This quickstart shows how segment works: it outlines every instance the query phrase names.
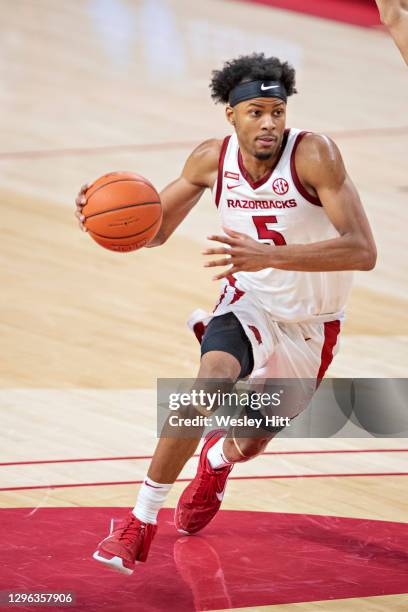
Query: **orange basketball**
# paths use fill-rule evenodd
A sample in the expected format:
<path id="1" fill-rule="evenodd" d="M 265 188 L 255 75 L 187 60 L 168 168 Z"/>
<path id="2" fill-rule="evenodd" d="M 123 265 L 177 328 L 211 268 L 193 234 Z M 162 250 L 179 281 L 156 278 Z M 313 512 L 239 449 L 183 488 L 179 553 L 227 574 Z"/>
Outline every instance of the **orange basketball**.
<path id="1" fill-rule="evenodd" d="M 143 177 L 137 174 L 129 172 L 112 172 L 97 179 L 88 189 L 86 193 L 86 203 L 81 212 L 85 217 L 84 224 L 92 238 L 100 245 L 110 250 L 124 252 L 140 249 L 153 239 L 160 227 L 162 218 L 162 209 L 159 195 L 151 183 Z"/>

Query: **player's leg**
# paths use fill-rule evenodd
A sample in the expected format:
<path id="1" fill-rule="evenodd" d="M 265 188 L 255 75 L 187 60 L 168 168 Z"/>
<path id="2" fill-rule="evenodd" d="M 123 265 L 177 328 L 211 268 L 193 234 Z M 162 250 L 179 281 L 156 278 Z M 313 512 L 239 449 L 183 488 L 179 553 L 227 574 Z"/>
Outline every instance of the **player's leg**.
<path id="1" fill-rule="evenodd" d="M 231 432 L 226 436 L 220 438 L 209 454 L 209 461 L 212 468 L 217 469 L 223 466 L 223 456 L 228 463 L 235 463 L 248 461 L 253 458 L 262 453 L 268 444 L 282 428 L 276 428 L 275 431 L 271 431 L 263 430 L 264 436 L 248 437 L 237 437 Z"/>
<path id="2" fill-rule="evenodd" d="M 238 379 L 246 376 L 252 371 L 253 363 L 251 346 L 239 321 L 232 312 L 212 319 L 207 328 L 201 344 L 201 359 L 199 371 L 194 386 L 196 390 L 203 389 L 209 392 L 218 390 L 220 386 L 218 381 L 223 380 L 232 381 L 226 390 L 230 389 Z M 168 491 L 178 476 L 187 461 L 193 454 L 196 449 L 201 438 L 202 430 L 197 432 L 195 427 L 195 438 L 179 437 L 175 438 L 162 436 L 159 441 L 152 459 L 144 485 L 142 485 L 134 511 L 136 517 L 147 522 L 155 522 L 161 501 L 157 495 L 157 504 L 153 503 L 154 492 L 150 490 L 156 487 L 156 491 Z"/>
<path id="3" fill-rule="evenodd" d="M 162 435 L 157 445 L 148 470 L 147 477 L 156 483 L 174 483 L 187 461 L 194 453 L 200 441 L 202 432 L 196 426 L 194 429 L 195 437 L 167 437 Z M 201 360 L 199 371 L 193 388 L 197 390 L 203 389 L 208 392 L 218 390 L 217 379 L 231 380 L 230 388 L 238 378 L 241 369 L 240 362 L 232 355 L 219 350 L 203 353 Z"/>
<path id="4" fill-rule="evenodd" d="M 228 477 L 235 464 L 253 459 L 262 452 L 282 427 L 265 427 L 259 436 L 259 429 L 253 437 L 236 437 L 233 430 L 226 435 L 225 431 L 214 431 L 207 435 L 201 452 L 196 476 L 183 492 L 179 500 L 175 514 L 175 525 L 180 532 L 188 534 L 196 533 L 202 529 L 214 518 L 222 503 Z"/>
<path id="5" fill-rule="evenodd" d="M 289 416 L 293 419 L 309 405 L 315 391 L 319 385 L 339 348 L 340 321 L 336 320 L 320 324 L 275 324 L 275 335 L 276 349 L 262 370 L 252 373 L 251 380 L 256 383 L 257 378 L 265 382 L 264 390 L 268 391 L 268 379 L 272 381 L 290 379 L 290 386 L 286 389 L 291 394 L 285 405 L 279 407 L 279 411 L 272 407 L 271 414 L 275 415 L 279 412 L 281 416 Z M 247 437 L 238 439 L 232 435 L 218 442 L 218 446 L 222 449 L 222 455 L 232 462 L 245 461 L 250 459 L 261 453 L 269 443 L 284 427 L 273 427 L 263 424 L 262 429 L 266 437 Z M 211 463 L 213 467 L 223 466 L 222 459 L 216 457 L 214 452 Z M 255 416 L 253 411 L 247 411 L 251 416 Z"/>
<path id="6" fill-rule="evenodd" d="M 266 365 L 258 372 L 254 372 L 251 378 L 254 382 L 259 379 L 265 382 L 264 391 L 268 390 L 268 380 L 285 379 L 290 379 L 290 384 L 287 390 L 292 396 L 277 411 L 275 407 L 270 410 L 271 415 L 288 416 L 292 419 L 306 409 L 339 348 L 340 321 L 336 320 L 321 324 L 276 324 L 276 349 Z M 209 455 L 212 467 L 216 468 L 225 465 L 223 461 L 224 456 L 229 462 L 234 463 L 251 459 L 263 452 L 269 443 L 284 427 L 271 427 L 266 424 L 261 424 L 262 431 L 266 437 L 245 437 L 237 438 L 231 435 L 218 441 L 217 445 L 221 452 L 217 456 L 214 448 Z M 247 410 L 248 416 L 255 416 L 254 411 Z M 277 387 L 274 381 L 273 388 Z"/>
<path id="7" fill-rule="evenodd" d="M 268 380 L 285 379 L 295 379 L 299 381 L 291 390 L 290 398 L 280 410 L 282 416 L 293 418 L 307 406 L 316 388 L 317 382 L 322 378 L 336 351 L 340 325 L 338 321 L 324 324 L 272 324 L 275 348 L 268 361 L 262 369 L 253 373 L 250 379 L 255 382 L 258 377 L 268 386 Z M 234 463 L 251 460 L 262 452 L 269 443 L 283 427 L 271 427 L 266 422 L 262 426 L 264 435 L 248 436 L 237 438 L 232 431 L 227 437 L 224 432 L 214 432 L 208 436 L 201 452 L 199 467 L 195 478 L 187 487 L 180 498 L 176 511 L 175 524 L 180 531 L 191 534 L 199 531 L 213 519 L 221 505 L 227 479 Z"/>
<path id="8" fill-rule="evenodd" d="M 136 561 L 145 561 L 153 538 L 157 528 L 156 524 L 158 512 L 163 505 L 174 482 L 187 461 L 192 455 L 196 449 L 200 440 L 195 429 L 195 438 L 183 437 L 162 437 L 157 446 L 148 473 L 139 491 L 135 508 L 128 515 L 99 545 L 94 555 L 95 559 L 124 573 L 131 574 L 134 569 Z M 207 391 L 215 391 L 218 386 L 216 380 L 223 379 L 231 380 L 230 388 L 239 376 L 242 369 L 240 362 L 235 356 L 228 352 L 211 350 L 203 352 L 200 367 L 194 387 L 197 391 L 202 388 Z"/>
<path id="9" fill-rule="evenodd" d="M 233 434 L 231 440 L 225 437 L 225 431 L 211 431 L 206 438 L 201 453 L 196 476 L 183 492 L 176 509 L 175 518 L 176 527 L 179 531 L 192 534 L 200 530 L 211 521 L 220 507 L 228 477 L 234 463 L 247 460 L 260 453 L 275 433 L 266 430 L 264 438 L 244 438 L 238 441 Z M 219 351 L 228 352 L 235 355 L 241 366 L 239 378 L 244 378 L 252 372 L 254 362 L 252 346 L 239 319 L 231 312 L 211 320 L 202 343 L 202 352 L 210 351 L 215 352 Z"/>

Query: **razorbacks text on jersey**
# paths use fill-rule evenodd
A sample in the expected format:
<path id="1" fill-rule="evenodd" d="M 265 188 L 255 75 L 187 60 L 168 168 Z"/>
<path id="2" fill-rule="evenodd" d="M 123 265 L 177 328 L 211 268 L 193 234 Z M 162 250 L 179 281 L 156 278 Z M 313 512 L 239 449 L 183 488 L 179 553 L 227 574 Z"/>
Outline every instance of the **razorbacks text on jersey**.
<path id="1" fill-rule="evenodd" d="M 307 244 L 334 238 L 339 235 L 318 199 L 309 194 L 300 182 L 295 165 L 295 154 L 297 146 L 307 132 L 292 128 L 286 129 L 279 159 L 271 173 L 257 182 L 252 181 L 245 168 L 242 159 L 236 134 L 226 137 L 221 149 L 217 179 L 213 189 L 213 197 L 219 212 L 223 226 L 246 234 L 257 240 L 278 246 L 288 244 Z M 311 272 L 293 271 L 268 268 L 257 272 L 238 272 L 224 282 L 228 285 L 233 285 L 236 291 L 245 292 L 277 321 L 294 322 L 330 321 L 343 318 L 343 311 L 352 283 L 352 271 Z"/>

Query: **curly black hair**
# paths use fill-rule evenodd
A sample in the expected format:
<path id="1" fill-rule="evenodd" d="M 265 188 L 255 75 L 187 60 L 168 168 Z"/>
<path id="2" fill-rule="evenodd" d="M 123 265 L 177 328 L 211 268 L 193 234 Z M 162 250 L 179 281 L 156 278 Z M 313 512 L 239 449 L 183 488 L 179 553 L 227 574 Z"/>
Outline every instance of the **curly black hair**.
<path id="1" fill-rule="evenodd" d="M 228 103 L 231 90 L 240 83 L 255 80 L 280 81 L 285 87 L 288 96 L 297 93 L 295 86 L 295 71 L 293 67 L 286 62 L 281 62 L 277 57 L 265 57 L 265 53 L 254 53 L 250 55 L 242 56 L 226 62 L 221 70 L 213 70 L 210 84 L 211 96 L 216 103 Z"/>

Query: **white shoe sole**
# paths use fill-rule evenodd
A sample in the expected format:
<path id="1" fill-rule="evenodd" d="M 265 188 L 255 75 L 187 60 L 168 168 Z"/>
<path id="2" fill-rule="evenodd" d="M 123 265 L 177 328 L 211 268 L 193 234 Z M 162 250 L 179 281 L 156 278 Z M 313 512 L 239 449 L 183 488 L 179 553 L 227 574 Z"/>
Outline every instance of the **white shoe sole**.
<path id="1" fill-rule="evenodd" d="M 127 575 L 131 575 L 134 571 L 123 566 L 123 561 L 119 556 L 115 556 L 110 559 L 100 556 L 97 551 L 93 554 L 93 558 L 98 561 L 119 572 Z"/>

